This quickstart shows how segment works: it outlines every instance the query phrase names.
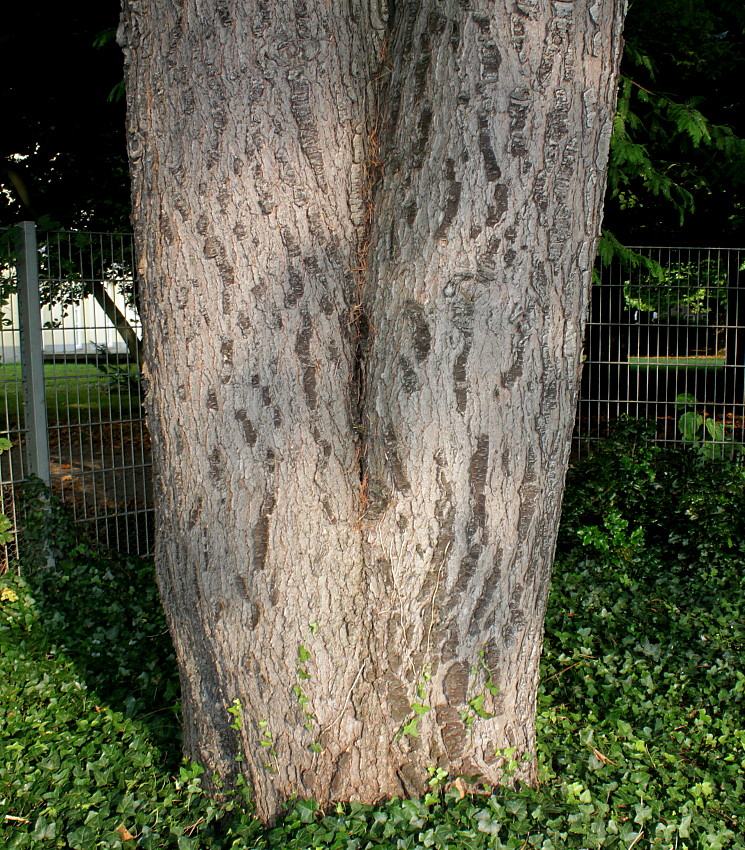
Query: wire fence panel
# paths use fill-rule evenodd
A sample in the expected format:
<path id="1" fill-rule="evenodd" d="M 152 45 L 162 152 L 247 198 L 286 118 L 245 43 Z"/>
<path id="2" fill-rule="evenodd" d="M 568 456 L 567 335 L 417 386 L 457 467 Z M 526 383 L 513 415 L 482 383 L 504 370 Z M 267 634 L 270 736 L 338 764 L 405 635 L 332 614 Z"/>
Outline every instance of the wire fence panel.
<path id="1" fill-rule="evenodd" d="M 55 232 L 36 239 L 30 224 L 0 232 L 0 432 L 13 446 L 0 456 L 0 508 L 16 525 L 16 487 L 39 465 L 48 464 L 45 476 L 79 522 L 97 540 L 123 552 L 150 555 L 153 548 L 151 449 L 142 411 L 140 329 L 133 272 L 133 250 L 131 234 Z M 655 247 L 634 249 L 642 259 L 629 264 L 618 261 L 598 269 L 599 284 L 594 287 L 585 343 L 585 361 L 574 436 L 575 454 L 585 453 L 622 415 L 653 420 L 659 443 L 689 442 L 711 456 L 741 455 L 745 427 L 745 250 Z M 13 243 L 25 232 L 25 270 L 31 256 L 37 257 L 41 324 L 32 331 L 42 350 L 43 363 L 30 370 L 27 362 L 21 363 L 24 346 L 28 356 L 29 325 L 19 313 L 26 299 L 18 299 L 20 248 Z M 32 415 L 27 404 L 44 399 L 46 416 Z M 1 572 L 16 553 L 12 543 L 5 548 Z M 37 430 L 41 421 L 45 428 L 41 447 Z"/>
<path id="2" fill-rule="evenodd" d="M 16 488 L 28 475 L 25 450 L 26 435 L 22 373 L 20 361 L 12 357 L 9 362 L 5 355 L 6 351 L 21 352 L 20 325 L 17 299 L 13 294 L 17 289 L 17 276 L 15 262 L 16 249 L 11 231 L 0 231 L 0 250 L 2 258 L 0 265 L 0 346 L 3 355 L 0 367 L 0 407 L 4 415 L 0 419 L 0 436 L 11 443 L 12 448 L 0 455 L 0 511 L 10 518 L 14 530 L 18 528 Z M 16 554 L 15 541 L 0 548 L 0 574 L 6 571 Z"/>
<path id="3" fill-rule="evenodd" d="M 697 446 L 710 457 L 742 454 L 745 406 L 745 252 L 735 249 L 708 249 L 653 247 L 634 249 L 643 259 L 629 265 L 619 261 L 599 268 L 600 283 L 594 287 L 585 341 L 585 360 L 574 439 L 576 452 L 584 453 L 595 440 L 606 435 L 613 422 L 623 415 L 655 421 L 657 441 L 663 444 L 686 442 Z"/>
<path id="4" fill-rule="evenodd" d="M 52 490 L 69 507 L 75 519 L 99 542 L 123 552 L 147 555 L 152 553 L 152 478 L 149 440 L 143 417 L 140 379 L 141 335 L 134 284 L 131 234 L 57 232 L 42 235 L 37 246 L 41 297 L 43 368 L 48 426 L 49 476 Z M 14 399 L 6 392 L 6 423 L 9 430 L 17 420 L 9 461 L 2 467 L 3 485 L 16 485 L 28 472 L 22 398 Z M 17 300 L 11 289 L 4 311 L 2 361 L 5 383 L 18 390 L 11 380 L 20 381 L 20 350 L 16 316 Z"/>
<path id="5" fill-rule="evenodd" d="M 39 245 L 40 275 L 45 333 L 44 347 L 52 488 L 71 509 L 76 520 L 86 526 L 98 540 L 121 551 L 149 554 L 152 547 L 152 523 L 151 462 L 148 437 L 143 419 L 140 377 L 141 351 L 141 328 L 135 302 L 132 237 L 128 234 L 60 233 L 49 234 Z"/>

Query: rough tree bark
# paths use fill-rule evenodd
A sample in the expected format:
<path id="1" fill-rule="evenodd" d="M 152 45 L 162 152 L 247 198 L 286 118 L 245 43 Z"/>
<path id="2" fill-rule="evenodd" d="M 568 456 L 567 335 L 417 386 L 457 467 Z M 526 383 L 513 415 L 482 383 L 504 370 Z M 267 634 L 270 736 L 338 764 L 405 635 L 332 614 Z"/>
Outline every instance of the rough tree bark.
<path id="1" fill-rule="evenodd" d="M 150 424 L 159 474 L 157 572 L 181 670 L 186 754 L 229 779 L 240 769 L 256 791 L 259 814 L 270 819 L 292 793 L 327 802 L 419 793 L 432 765 L 488 783 L 500 782 L 507 747 L 523 758 L 516 777 L 535 781 L 534 713 L 543 620 L 575 403 L 584 317 L 601 209 L 625 1 L 609 0 L 398 0 L 387 9 L 377 0 L 223 0 L 125 0 L 120 36 L 126 56 L 135 231 L 140 255 Z"/>

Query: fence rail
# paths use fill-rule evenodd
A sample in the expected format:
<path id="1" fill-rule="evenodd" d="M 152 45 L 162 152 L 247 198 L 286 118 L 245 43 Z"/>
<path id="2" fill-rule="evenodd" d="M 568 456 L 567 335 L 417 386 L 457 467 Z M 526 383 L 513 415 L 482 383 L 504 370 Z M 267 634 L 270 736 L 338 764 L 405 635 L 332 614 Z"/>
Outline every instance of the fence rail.
<path id="1" fill-rule="evenodd" d="M 136 303 L 131 234 L 56 232 L 38 238 L 33 223 L 0 233 L 0 435 L 9 438 L 14 447 L 0 457 L 0 509 L 17 522 L 16 487 L 32 473 L 42 478 L 69 507 L 75 519 L 98 540 L 121 551 L 149 555 L 153 549 L 152 476 L 149 440 L 143 418 L 140 382 L 140 327 Z M 745 438 L 745 250 L 660 248 L 636 248 L 637 259 L 600 267 L 591 305 L 585 343 L 585 361 L 574 435 L 575 454 L 583 454 L 622 414 L 655 421 L 659 443 L 692 442 L 711 455 L 736 453 Z M 13 555 L 12 545 L 5 552 L 6 563 Z"/>

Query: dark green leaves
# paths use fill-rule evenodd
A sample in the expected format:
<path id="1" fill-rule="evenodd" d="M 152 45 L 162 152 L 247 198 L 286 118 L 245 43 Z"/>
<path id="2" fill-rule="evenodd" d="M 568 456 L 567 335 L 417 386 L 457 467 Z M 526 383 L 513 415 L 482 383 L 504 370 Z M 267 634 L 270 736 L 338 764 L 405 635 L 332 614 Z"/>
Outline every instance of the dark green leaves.
<path id="1" fill-rule="evenodd" d="M 573 471 L 566 497 L 560 545 L 547 620 L 538 713 L 540 788 L 501 788 L 486 796 L 472 795 L 434 764 L 425 800 L 392 800 L 375 806 L 352 802 L 321 813 L 314 801 L 295 801 L 272 829 L 264 830 L 251 816 L 251 791 L 244 780 L 217 805 L 204 793 L 201 767 L 178 763 L 165 743 L 178 735 L 173 710 L 175 671 L 148 565 L 118 561 L 76 539 L 57 516 L 59 560 L 55 573 L 0 577 L 0 825 L 0 843 L 10 848 L 255 848 L 259 850 L 506 850 L 582 848 L 741 848 L 745 805 L 745 543 L 743 471 L 732 463 L 712 462 L 693 451 L 669 452 L 655 448 L 641 423 L 623 423 L 607 444 Z M 409 719 L 413 743 L 417 720 L 432 716 L 424 702 L 415 703 Z M 473 693 L 467 710 L 477 724 L 485 711 L 482 693 Z M 310 649 L 298 647 L 298 668 L 314 672 Z M 260 727 L 269 751 L 273 745 L 272 732 L 265 720 Z M 241 713 L 237 699 L 231 717 L 237 723 Z M 294 694 L 305 709 L 300 682 Z"/>

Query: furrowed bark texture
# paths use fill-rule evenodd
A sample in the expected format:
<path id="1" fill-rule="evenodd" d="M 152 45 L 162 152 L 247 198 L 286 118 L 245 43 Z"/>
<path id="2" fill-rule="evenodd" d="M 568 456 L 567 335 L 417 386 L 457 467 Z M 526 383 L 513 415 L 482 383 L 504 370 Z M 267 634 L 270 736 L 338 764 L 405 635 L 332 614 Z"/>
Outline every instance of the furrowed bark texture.
<path id="1" fill-rule="evenodd" d="M 501 779 L 506 747 L 528 755 L 516 775 L 534 780 L 534 711 L 543 618 L 573 416 L 585 307 L 600 217 L 624 0 L 399 0 L 389 13 L 373 0 L 127 1 L 120 31 L 126 59 L 135 226 L 140 255 L 150 422 L 159 477 L 157 571 L 181 672 L 186 754 L 230 780 L 240 769 L 255 789 L 260 814 L 270 820 L 293 793 L 319 801 L 377 798 L 423 791 L 431 764 L 493 784 Z"/>
<path id="2" fill-rule="evenodd" d="M 498 778 L 504 748 L 535 753 L 534 716 L 544 612 L 574 415 L 585 309 L 604 189 L 604 166 L 609 138 L 621 20 L 620 3 L 541 2 L 464 4 L 454 1 L 397 5 L 390 50 L 391 71 L 386 92 L 385 174 L 376 211 L 366 299 L 373 334 L 367 373 L 367 440 L 368 513 L 377 520 L 366 532 L 369 549 L 390 575 L 391 605 L 376 620 L 375 657 L 386 657 L 381 674 L 391 694 L 400 694 L 400 713 L 424 680 L 429 711 L 420 719 L 421 738 L 411 741 L 411 774 L 421 778 L 423 763 L 443 761 L 451 772 Z M 535 762 L 529 759 L 517 772 L 518 778 L 535 779 Z M 494 718 L 475 715 L 472 701 L 483 694 L 482 709 Z"/>

